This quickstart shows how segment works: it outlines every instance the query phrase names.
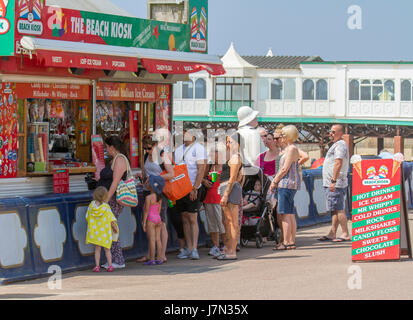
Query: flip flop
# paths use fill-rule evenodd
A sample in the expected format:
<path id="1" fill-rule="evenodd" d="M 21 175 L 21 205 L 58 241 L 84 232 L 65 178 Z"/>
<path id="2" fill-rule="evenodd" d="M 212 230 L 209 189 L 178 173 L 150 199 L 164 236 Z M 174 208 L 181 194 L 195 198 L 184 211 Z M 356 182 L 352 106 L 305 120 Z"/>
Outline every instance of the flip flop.
<path id="1" fill-rule="evenodd" d="M 237 259 L 236 255 L 235 257 L 230 257 L 225 254 L 223 254 L 219 256 L 218 255 L 217 260 L 223 261 L 224 260 L 237 260 Z"/>
<path id="2" fill-rule="evenodd" d="M 333 241 L 334 239 L 329 238 L 326 236 L 321 236 L 323 237 L 316 239 L 319 241 Z"/>
<path id="3" fill-rule="evenodd" d="M 274 251 L 284 250 L 288 250 L 288 245 L 282 244 L 279 245 L 273 248 Z"/>
<path id="4" fill-rule="evenodd" d="M 334 242 L 341 242 L 350 241 L 350 239 L 347 239 L 340 237 L 337 238 L 332 240 Z"/>
<path id="5" fill-rule="evenodd" d="M 142 257 L 135 260 L 137 261 L 135 262 L 140 263 L 147 262 L 149 259 L 145 256 Z"/>

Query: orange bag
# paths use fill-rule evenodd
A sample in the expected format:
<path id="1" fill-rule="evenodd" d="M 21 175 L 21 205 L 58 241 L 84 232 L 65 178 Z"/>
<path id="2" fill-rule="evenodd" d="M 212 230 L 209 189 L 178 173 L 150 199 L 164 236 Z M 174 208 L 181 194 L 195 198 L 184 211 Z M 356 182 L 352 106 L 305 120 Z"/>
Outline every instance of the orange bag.
<path id="1" fill-rule="evenodd" d="M 179 200 L 187 195 L 192 191 L 193 187 L 189 177 L 186 164 L 177 165 L 172 161 L 173 164 L 174 176 L 171 180 L 165 180 L 165 186 L 163 192 L 167 198 L 173 201 Z M 160 174 L 162 175 L 166 174 L 166 171 L 164 171 Z"/>

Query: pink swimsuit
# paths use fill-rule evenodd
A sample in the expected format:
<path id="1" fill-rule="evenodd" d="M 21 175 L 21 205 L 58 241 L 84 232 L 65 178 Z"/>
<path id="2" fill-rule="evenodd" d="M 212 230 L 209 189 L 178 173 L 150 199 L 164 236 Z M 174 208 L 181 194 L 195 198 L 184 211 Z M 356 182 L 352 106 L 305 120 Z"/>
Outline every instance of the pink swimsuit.
<path id="1" fill-rule="evenodd" d="M 157 224 L 161 223 L 161 218 L 159 214 L 159 204 L 155 204 L 150 206 L 148 215 L 147 220 L 155 224 Z"/>

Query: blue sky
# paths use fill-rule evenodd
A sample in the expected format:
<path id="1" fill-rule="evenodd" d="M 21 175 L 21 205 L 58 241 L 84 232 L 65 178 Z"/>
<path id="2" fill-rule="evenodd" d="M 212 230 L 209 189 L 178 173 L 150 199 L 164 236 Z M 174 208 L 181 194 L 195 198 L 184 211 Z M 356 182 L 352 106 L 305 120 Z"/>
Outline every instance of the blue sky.
<path id="1" fill-rule="evenodd" d="M 209 37 L 209 53 L 221 55 L 225 53 L 232 41 L 240 55 L 265 55 L 270 47 L 275 55 L 315 55 L 320 56 L 325 60 L 360 60 L 413 61 L 413 0 L 296 0 L 209 0 Z M 118 6 L 127 10 L 139 18 L 146 18 L 146 0 L 111 0 Z M 348 28 L 347 23 L 349 19 L 353 22 L 352 15 L 347 12 L 351 5 L 358 5 L 361 10 L 361 29 L 352 30 Z"/>

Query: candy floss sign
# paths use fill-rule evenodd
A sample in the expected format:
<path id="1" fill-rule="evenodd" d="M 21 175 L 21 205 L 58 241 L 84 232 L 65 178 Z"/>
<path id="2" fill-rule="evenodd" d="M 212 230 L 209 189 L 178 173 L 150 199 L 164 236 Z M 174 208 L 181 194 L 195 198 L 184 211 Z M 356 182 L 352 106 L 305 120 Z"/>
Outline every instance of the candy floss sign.
<path id="1" fill-rule="evenodd" d="M 401 161 L 390 159 L 386 159 L 355 161 L 352 157 L 353 171 L 352 221 L 352 261 L 380 260 L 395 260 L 400 259 L 401 215 L 402 201 L 401 193 L 403 190 L 401 184 Z"/>

